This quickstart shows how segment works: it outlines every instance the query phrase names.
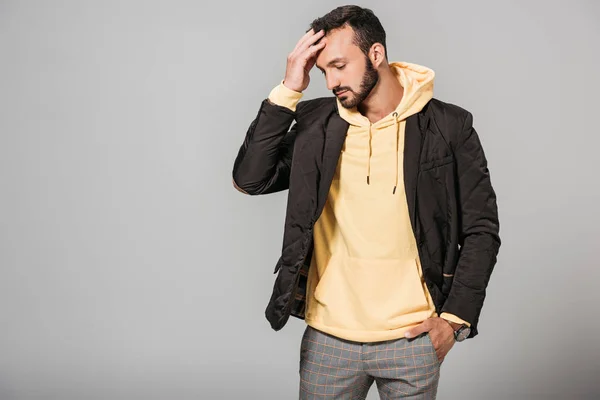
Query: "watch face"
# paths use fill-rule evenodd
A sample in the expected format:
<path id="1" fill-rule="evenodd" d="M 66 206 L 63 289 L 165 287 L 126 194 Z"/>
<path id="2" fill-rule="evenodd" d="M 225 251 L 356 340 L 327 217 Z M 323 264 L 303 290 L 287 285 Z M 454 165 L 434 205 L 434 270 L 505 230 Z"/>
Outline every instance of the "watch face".
<path id="1" fill-rule="evenodd" d="M 461 341 L 465 340 L 470 334 L 471 331 L 469 327 L 463 326 L 456 332 L 456 341 L 460 342 Z"/>

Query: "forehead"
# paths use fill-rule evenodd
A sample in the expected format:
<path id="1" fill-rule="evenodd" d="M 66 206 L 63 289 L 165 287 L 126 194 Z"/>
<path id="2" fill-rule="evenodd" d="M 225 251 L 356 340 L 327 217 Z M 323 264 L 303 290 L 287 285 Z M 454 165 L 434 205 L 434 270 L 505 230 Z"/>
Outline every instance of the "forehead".
<path id="1" fill-rule="evenodd" d="M 326 44 L 317 57 L 316 62 L 318 67 L 323 68 L 333 59 L 342 57 L 344 58 L 351 59 L 361 55 L 363 53 L 358 46 L 353 42 L 354 38 L 354 32 L 351 27 L 345 25 L 345 27 L 333 30 L 328 33 L 326 37 Z"/>

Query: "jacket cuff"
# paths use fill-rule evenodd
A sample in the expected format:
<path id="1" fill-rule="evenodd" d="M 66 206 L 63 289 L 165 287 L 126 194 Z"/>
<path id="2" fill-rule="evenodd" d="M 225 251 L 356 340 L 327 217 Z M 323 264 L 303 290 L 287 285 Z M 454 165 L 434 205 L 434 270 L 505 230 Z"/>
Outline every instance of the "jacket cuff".
<path id="1" fill-rule="evenodd" d="M 282 80 L 280 84 L 274 88 L 273 88 L 268 97 L 269 101 L 277 105 L 285 107 L 295 112 L 297 103 L 299 102 L 303 95 L 303 93 L 292 90 L 288 88 L 284 85 Z"/>
<path id="2" fill-rule="evenodd" d="M 448 321 L 450 321 L 459 324 L 464 324 L 470 327 L 471 325 L 469 322 L 465 321 L 453 314 L 445 312 L 442 312 L 440 316 L 442 318 Z"/>

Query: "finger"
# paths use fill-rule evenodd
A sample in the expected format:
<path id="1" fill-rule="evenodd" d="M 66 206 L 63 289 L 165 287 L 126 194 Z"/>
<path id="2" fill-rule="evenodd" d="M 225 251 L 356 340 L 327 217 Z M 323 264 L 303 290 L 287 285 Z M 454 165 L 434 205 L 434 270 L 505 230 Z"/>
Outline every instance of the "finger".
<path id="1" fill-rule="evenodd" d="M 304 34 L 299 40 L 296 45 L 293 51 L 297 50 L 302 43 L 306 40 L 312 35 L 314 34 L 314 32 L 312 28 Z"/>
<path id="2" fill-rule="evenodd" d="M 316 53 L 325 47 L 326 43 L 325 41 L 322 41 L 317 44 L 313 45 L 312 45 L 305 50 L 301 57 L 305 62 L 307 62 L 316 55 Z"/>
<path id="3" fill-rule="evenodd" d="M 304 42 L 303 47 L 304 45 L 307 49 L 308 48 L 313 45 L 318 41 L 324 41 L 322 40 L 325 35 L 324 30 L 320 30 L 320 31 L 311 36 Z"/>
<path id="4" fill-rule="evenodd" d="M 316 63 L 316 57 L 311 57 L 307 62 L 304 68 L 304 70 L 307 72 L 305 73 L 309 73 L 312 68 L 313 68 Z"/>
<path id="5" fill-rule="evenodd" d="M 308 61 L 307 61 L 305 66 L 304 69 L 306 73 L 309 73 L 310 71 L 314 66 L 316 62 L 316 57 L 312 57 L 311 59 L 310 57 Z"/>
<path id="6" fill-rule="evenodd" d="M 308 56 L 309 57 L 304 60 L 304 69 L 306 73 L 309 73 L 316 63 L 317 56 L 317 52 L 321 50 L 324 46 L 320 47 L 316 47 L 316 45 L 313 47 L 315 47 L 314 52 L 312 50 Z"/>
<path id="7" fill-rule="evenodd" d="M 311 42 L 310 41 L 312 37 L 322 35 L 321 33 L 323 30 L 316 32 L 315 33 L 313 29 L 311 29 L 299 40 L 295 48 L 294 47 L 294 51 L 298 52 L 302 52 L 300 51 L 309 45 L 306 44 Z"/>
<path id="8" fill-rule="evenodd" d="M 302 53 L 317 41 L 322 38 L 324 34 L 324 30 L 322 30 L 309 37 L 298 47 L 297 52 Z"/>
<path id="9" fill-rule="evenodd" d="M 405 332 L 405 337 L 408 338 L 413 338 L 421 334 L 429 331 L 429 325 L 424 322 L 412 328 Z"/>

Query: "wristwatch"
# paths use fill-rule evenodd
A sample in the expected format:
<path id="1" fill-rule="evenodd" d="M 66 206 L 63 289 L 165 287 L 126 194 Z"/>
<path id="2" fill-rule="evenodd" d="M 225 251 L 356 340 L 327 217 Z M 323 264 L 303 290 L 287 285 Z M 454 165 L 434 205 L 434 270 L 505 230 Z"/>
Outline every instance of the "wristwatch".
<path id="1" fill-rule="evenodd" d="M 471 332 L 471 328 L 465 324 L 462 324 L 459 328 L 454 331 L 454 335 L 455 339 L 457 342 L 461 342 L 468 338 Z"/>

